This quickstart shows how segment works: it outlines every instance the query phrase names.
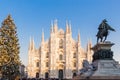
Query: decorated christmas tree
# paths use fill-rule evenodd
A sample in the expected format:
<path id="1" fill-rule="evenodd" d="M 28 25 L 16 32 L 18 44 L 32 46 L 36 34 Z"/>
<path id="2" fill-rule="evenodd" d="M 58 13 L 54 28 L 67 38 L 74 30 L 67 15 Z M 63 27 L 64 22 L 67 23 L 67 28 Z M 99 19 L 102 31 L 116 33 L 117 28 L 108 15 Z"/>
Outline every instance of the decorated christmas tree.
<path id="1" fill-rule="evenodd" d="M 16 77 L 20 75 L 19 70 L 20 63 L 19 52 L 19 47 L 20 49 L 19 45 L 16 27 L 10 15 L 8 15 L 8 17 L 4 20 L 0 29 L 0 69 L 2 76 L 2 78 L 10 80 L 14 80 Z"/>

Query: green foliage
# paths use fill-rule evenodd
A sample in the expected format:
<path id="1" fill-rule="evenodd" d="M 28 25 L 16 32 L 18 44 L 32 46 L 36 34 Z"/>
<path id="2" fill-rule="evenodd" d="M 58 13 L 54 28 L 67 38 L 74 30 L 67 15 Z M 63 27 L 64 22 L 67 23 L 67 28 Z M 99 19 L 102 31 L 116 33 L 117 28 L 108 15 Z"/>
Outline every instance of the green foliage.
<path id="1" fill-rule="evenodd" d="M 0 63 L 2 76 L 5 78 L 8 78 L 14 80 L 15 77 L 18 76 L 20 63 L 19 54 L 19 47 L 20 49 L 19 44 L 18 40 L 19 42 L 17 35 L 17 32 L 16 27 L 10 15 L 8 15 L 8 17 L 4 20 L 0 29 Z"/>

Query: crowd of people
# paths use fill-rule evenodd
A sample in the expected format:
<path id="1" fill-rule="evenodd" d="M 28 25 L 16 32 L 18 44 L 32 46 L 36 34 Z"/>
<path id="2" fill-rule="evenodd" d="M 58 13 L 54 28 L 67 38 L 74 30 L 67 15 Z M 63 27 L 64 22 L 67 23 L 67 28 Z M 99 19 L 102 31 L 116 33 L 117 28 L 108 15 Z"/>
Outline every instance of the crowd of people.
<path id="1" fill-rule="evenodd" d="M 21 80 L 71 80 L 69 79 L 64 79 L 52 78 L 45 79 L 43 78 L 24 78 L 22 79 L 18 79 Z"/>

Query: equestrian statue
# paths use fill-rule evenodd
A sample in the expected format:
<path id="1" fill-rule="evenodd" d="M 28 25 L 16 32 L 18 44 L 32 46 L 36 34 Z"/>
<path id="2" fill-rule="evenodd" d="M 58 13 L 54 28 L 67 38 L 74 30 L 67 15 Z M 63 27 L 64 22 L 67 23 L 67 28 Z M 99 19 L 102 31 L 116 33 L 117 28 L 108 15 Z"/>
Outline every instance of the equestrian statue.
<path id="1" fill-rule="evenodd" d="M 105 40 L 106 40 L 109 33 L 108 31 L 110 30 L 111 31 L 115 31 L 115 29 L 113 29 L 108 23 L 107 25 L 107 20 L 105 18 L 99 26 L 98 29 L 99 30 L 96 36 L 97 36 L 97 42 L 98 44 L 100 38 L 100 42 L 105 42 Z M 104 41 L 103 39 L 104 37 Z"/>

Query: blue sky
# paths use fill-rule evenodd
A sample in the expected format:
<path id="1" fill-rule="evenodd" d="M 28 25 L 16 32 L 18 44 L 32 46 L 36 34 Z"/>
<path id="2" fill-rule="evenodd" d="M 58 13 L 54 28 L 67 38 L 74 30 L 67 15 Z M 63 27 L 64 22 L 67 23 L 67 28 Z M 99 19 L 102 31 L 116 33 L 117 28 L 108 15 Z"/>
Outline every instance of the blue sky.
<path id="1" fill-rule="evenodd" d="M 112 27 L 116 29 L 116 32 L 111 32 L 107 40 L 108 40 L 115 43 L 115 44 L 112 48 L 112 49 L 114 52 L 114 59 L 118 61 L 120 61 L 120 37 L 119 38 L 120 30 L 120 0 L 0 0 L 0 24 L 6 18 L 8 14 L 11 14 L 17 27 L 18 34 L 20 46 L 21 46 L 20 51 L 20 57 L 22 61 L 25 65 L 27 65 L 28 53 L 28 48 L 30 36 L 33 37 L 34 37 L 36 47 L 37 49 L 40 45 L 42 29 L 44 29 L 45 34 L 45 38 L 46 40 L 49 38 L 50 34 L 50 27 L 51 21 L 55 20 L 56 18 L 58 21 L 58 26 L 59 28 L 63 28 L 65 31 L 65 26 L 66 20 L 70 21 L 72 26 L 72 35 L 74 39 L 76 39 L 79 30 L 81 37 L 81 41 L 83 48 L 86 48 L 86 46 L 88 39 L 91 39 L 94 46 L 96 43 L 96 36 L 95 36 L 98 30 L 97 31 L 98 26 L 105 17 L 108 21 L 108 24 L 112 26 Z"/>

